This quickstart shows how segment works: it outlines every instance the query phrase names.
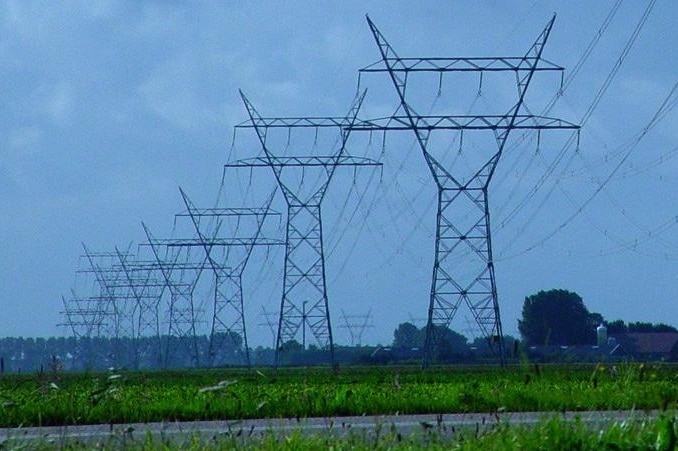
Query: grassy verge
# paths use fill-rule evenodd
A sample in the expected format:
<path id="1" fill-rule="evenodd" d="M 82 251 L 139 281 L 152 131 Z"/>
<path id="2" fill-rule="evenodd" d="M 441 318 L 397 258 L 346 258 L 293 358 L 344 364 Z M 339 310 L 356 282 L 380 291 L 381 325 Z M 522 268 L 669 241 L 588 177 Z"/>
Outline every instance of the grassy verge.
<path id="1" fill-rule="evenodd" d="M 523 366 L 506 369 L 480 367 L 464 368 L 438 368 L 423 372 L 417 368 L 395 367 L 343 369 L 336 373 L 328 369 L 246 370 L 207 370 L 147 373 L 112 372 L 108 374 L 46 374 L 0 377 L 0 427 L 79 424 L 289 417 L 470 412 L 647 409 L 674 409 L 678 401 L 678 366 L 628 364 L 619 366 Z"/>
<path id="2" fill-rule="evenodd" d="M 594 428 L 579 421 L 565 421 L 557 417 L 532 426 L 518 426 L 500 425 L 490 429 L 442 430 L 435 429 L 423 430 L 405 436 L 394 427 L 386 427 L 373 431 L 362 431 L 339 435 L 329 432 L 311 434 L 298 431 L 285 435 L 270 432 L 260 436 L 250 436 L 246 433 L 231 433 L 214 436 L 191 435 L 182 439 L 164 438 L 148 435 L 135 438 L 131 436 L 113 436 L 95 440 L 80 441 L 67 439 L 52 441 L 41 440 L 33 442 L 18 439 L 3 443 L 4 447 L 28 449 L 93 449 L 168 450 L 179 449 L 187 451 L 207 449 L 240 450 L 252 449 L 265 450 L 314 450 L 321 449 L 344 450 L 475 450 L 479 449 L 492 450 L 518 449 L 527 450 L 653 450 L 664 451 L 673 450 L 676 445 L 676 428 L 674 415 L 665 415 L 656 420 L 617 422 L 601 428 Z"/>

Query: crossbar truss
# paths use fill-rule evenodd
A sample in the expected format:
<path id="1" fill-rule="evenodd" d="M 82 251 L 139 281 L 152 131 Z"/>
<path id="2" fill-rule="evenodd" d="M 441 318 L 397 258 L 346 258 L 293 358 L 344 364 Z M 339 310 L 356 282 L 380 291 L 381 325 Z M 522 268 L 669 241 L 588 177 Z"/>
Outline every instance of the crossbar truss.
<path id="1" fill-rule="evenodd" d="M 254 129 L 264 152 L 264 156 L 230 163 L 225 167 L 270 167 L 284 196 L 287 206 L 286 248 L 282 297 L 280 306 L 275 359 L 276 367 L 280 362 L 281 354 L 297 337 L 301 331 L 304 346 L 306 326 L 310 329 L 320 348 L 329 351 L 331 361 L 334 365 L 334 347 L 326 283 L 321 207 L 322 201 L 336 169 L 341 166 L 372 166 L 381 164 L 369 159 L 352 157 L 346 153 L 346 144 L 363 100 L 365 93 L 357 97 L 346 116 L 335 118 L 287 118 L 281 117 L 263 118 L 244 95 L 240 92 L 249 117 L 249 124 L 240 126 Z M 332 155 L 291 157 L 277 155 L 267 141 L 267 131 L 271 128 L 322 128 L 336 128 L 339 138 L 338 148 Z M 290 172 L 308 169 L 318 167 L 320 183 L 310 194 L 304 195 L 294 186 L 286 182 L 285 175 Z"/>
<path id="2" fill-rule="evenodd" d="M 543 59 L 542 53 L 555 19 L 554 15 L 525 55 L 518 57 L 457 58 L 401 58 L 368 16 L 367 21 L 381 55 L 381 60 L 362 69 L 360 73 L 383 72 L 388 74 L 399 98 L 402 114 L 385 118 L 357 121 L 354 125 L 356 130 L 411 130 L 414 134 L 423 156 L 438 188 L 438 208 L 436 220 L 435 256 L 430 295 L 424 357 L 424 366 L 429 365 L 438 344 L 437 330 L 448 327 L 462 303 L 467 305 L 483 334 L 498 352 L 501 364 L 504 364 L 503 337 L 492 254 L 488 187 L 506 144 L 510 132 L 517 129 L 541 130 L 546 129 L 578 130 L 578 125 L 559 119 L 522 113 L 525 96 L 535 73 L 542 71 L 558 71 L 562 74 L 563 68 Z M 408 76 L 414 72 L 435 72 L 441 77 L 449 72 L 489 72 L 506 71 L 515 73 L 519 99 L 504 115 L 448 116 L 430 116 L 418 114 L 407 98 Z M 428 146 L 430 134 L 443 130 L 487 130 L 493 133 L 498 147 L 468 181 L 458 178 L 433 155 Z M 462 222 L 454 214 L 459 210 L 471 212 L 472 217 Z M 463 274 L 460 270 L 461 259 L 465 268 Z"/>

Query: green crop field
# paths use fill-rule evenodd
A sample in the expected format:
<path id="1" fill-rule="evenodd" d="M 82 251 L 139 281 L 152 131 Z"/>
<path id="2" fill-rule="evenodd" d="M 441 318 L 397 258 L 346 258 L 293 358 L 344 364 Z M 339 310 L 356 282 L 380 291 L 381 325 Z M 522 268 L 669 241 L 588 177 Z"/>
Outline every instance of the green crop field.
<path id="1" fill-rule="evenodd" d="M 70 439 L 56 443 L 52 440 L 24 441 L 19 434 L 6 436 L 0 443 L 3 448 L 51 449 L 56 446 L 72 449 L 246 449 L 531 449 L 674 449 L 676 445 L 676 428 L 674 414 L 678 400 L 678 366 L 666 364 L 570 365 L 535 365 L 526 364 L 502 369 L 495 367 L 443 367 L 426 370 L 403 366 L 341 368 L 336 372 L 328 368 L 240 369 L 145 372 L 110 371 L 104 374 L 39 373 L 30 375 L 0 375 L 0 425 L 7 427 L 193 420 L 393 414 L 525 411 L 579 411 L 612 409 L 665 410 L 664 414 L 653 420 L 639 418 L 593 428 L 579 421 L 566 421 L 556 415 L 531 426 L 501 424 L 483 429 L 469 428 L 453 431 L 430 427 L 408 436 L 389 423 L 374 431 L 365 430 L 342 434 L 327 431 L 310 434 L 301 430 L 283 434 L 270 432 L 251 437 L 244 431 L 228 431 L 212 436 L 196 434 L 170 440 L 149 434 L 124 437 L 113 435 L 90 441 Z"/>
<path id="2" fill-rule="evenodd" d="M 69 374 L 45 373 L 30 375 L 3 375 L 0 379 L 0 426 L 11 427 L 79 424 L 260 418 L 467 412 L 537 411 L 637 409 L 675 409 L 678 398 L 678 367 L 665 364 L 622 364 L 615 366 L 522 365 L 503 369 L 492 367 L 457 367 L 435 368 L 424 371 L 415 367 L 347 368 L 335 372 L 326 368 L 203 370 L 141 373 L 114 371 L 104 374 Z"/>

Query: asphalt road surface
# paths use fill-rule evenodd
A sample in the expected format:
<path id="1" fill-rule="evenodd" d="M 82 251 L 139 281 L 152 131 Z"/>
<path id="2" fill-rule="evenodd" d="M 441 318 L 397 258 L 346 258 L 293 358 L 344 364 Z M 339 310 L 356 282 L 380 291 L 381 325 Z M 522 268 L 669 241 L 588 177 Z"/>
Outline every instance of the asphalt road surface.
<path id="1" fill-rule="evenodd" d="M 587 411 L 583 412 L 502 412 L 490 414 L 475 413 L 457 414 L 362 416 L 321 418 L 261 419 L 222 421 L 174 422 L 84 425 L 49 427 L 0 428 L 0 443 L 9 444 L 37 440 L 58 444 L 74 440 L 82 442 L 114 440 L 140 440 L 150 434 L 159 439 L 179 439 L 197 434 L 207 437 L 233 434 L 240 436 L 254 437 L 272 433 L 284 435 L 297 431 L 305 433 L 331 433 L 339 436 L 355 432 L 375 433 L 386 430 L 396 430 L 402 434 L 409 434 L 433 430 L 452 435 L 461 430 L 490 428 L 499 424 L 518 425 L 529 425 L 556 416 L 569 420 L 580 419 L 593 427 L 602 426 L 616 421 L 639 420 L 657 417 L 660 411 Z"/>

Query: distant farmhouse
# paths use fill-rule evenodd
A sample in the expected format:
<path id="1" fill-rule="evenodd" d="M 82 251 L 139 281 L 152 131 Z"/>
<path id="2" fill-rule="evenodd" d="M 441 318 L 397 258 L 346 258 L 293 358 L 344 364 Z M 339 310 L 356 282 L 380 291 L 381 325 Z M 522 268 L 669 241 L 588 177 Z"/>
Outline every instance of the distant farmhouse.
<path id="1" fill-rule="evenodd" d="M 668 331 L 664 332 L 630 332 L 611 334 L 604 343 L 597 345 L 551 346 L 530 346 L 525 351 L 528 358 L 535 361 L 593 362 L 606 361 L 678 361 L 678 332 Z"/>

